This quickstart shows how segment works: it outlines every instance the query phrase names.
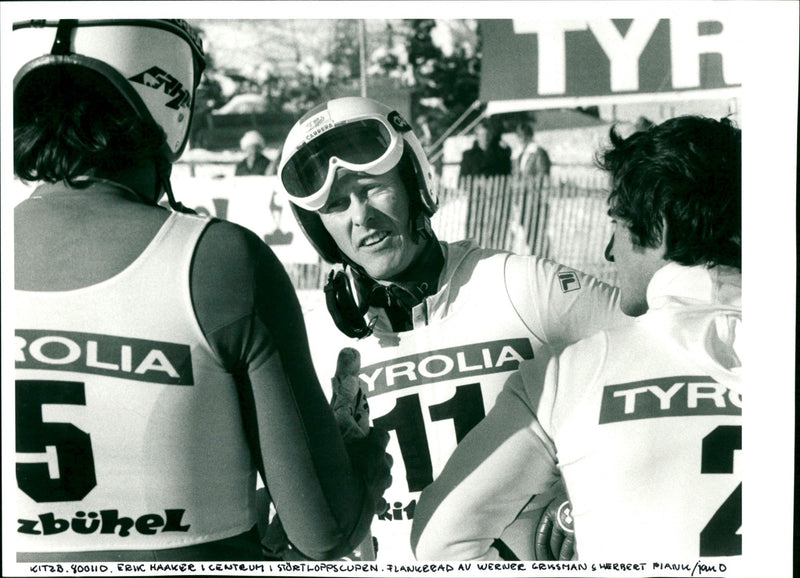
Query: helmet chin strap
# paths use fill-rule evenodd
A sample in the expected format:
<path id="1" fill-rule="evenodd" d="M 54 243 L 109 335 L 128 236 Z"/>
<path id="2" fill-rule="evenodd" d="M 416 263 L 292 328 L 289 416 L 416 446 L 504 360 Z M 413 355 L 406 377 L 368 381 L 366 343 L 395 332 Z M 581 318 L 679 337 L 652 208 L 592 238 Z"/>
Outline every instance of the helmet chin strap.
<path id="1" fill-rule="evenodd" d="M 418 211 L 416 216 L 413 220 L 411 230 L 415 241 L 421 240 L 424 241 L 428 241 L 434 237 L 434 235 L 429 217 L 421 211 Z"/>
<path id="2" fill-rule="evenodd" d="M 164 155 L 159 155 L 155 160 L 158 191 L 163 190 L 166 194 L 168 203 L 172 211 L 190 214 L 197 214 L 194 210 L 186 207 L 175 199 L 170 178 L 171 177 L 172 165 Z M 157 192 L 154 204 L 158 203 L 159 194 Z"/>

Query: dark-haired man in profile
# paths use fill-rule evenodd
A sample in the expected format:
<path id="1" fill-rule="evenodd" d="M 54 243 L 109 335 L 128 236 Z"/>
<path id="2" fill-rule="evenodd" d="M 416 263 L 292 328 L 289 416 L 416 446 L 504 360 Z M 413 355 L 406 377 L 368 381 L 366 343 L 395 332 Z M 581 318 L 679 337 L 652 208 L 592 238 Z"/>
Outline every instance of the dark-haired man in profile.
<path id="1" fill-rule="evenodd" d="M 460 444 L 439 477 L 423 493 L 416 510 L 411 540 L 419 559 L 471 559 L 497 557 L 491 543 L 528 500 L 562 475 L 572 504 L 565 507 L 558 519 L 574 523 L 578 558 L 588 560 L 622 560 L 692 559 L 742 555 L 742 479 L 736 461 L 741 449 L 741 416 L 743 385 L 741 377 L 741 132 L 727 121 L 681 116 L 624 139 L 611 129 L 611 147 L 600 156 L 599 165 L 613 177 L 608 209 L 615 229 L 605 255 L 617 268 L 622 311 L 636 320 L 631 325 L 605 330 L 549 356 L 541 355 L 526 363 L 508 380 L 492 411 Z"/>

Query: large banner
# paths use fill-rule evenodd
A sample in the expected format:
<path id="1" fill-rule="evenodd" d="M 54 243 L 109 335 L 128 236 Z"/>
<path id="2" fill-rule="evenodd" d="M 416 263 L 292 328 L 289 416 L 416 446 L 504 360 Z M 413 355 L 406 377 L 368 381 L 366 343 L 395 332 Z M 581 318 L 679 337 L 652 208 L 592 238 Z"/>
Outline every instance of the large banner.
<path id="1" fill-rule="evenodd" d="M 480 100 L 488 103 L 488 114 L 522 110 L 679 99 L 736 97 L 742 81 L 741 58 L 739 52 L 742 48 L 741 19 L 720 16 L 713 19 L 703 18 L 568 19 L 546 19 L 482 20 L 480 24 L 484 44 L 481 71 Z"/>
<path id="2" fill-rule="evenodd" d="M 173 176 L 171 180 L 177 200 L 201 214 L 207 214 L 239 224 L 253 231 L 268 244 L 282 263 L 318 263 L 319 257 L 300 229 L 290 208 L 277 189 L 277 177 L 269 176 L 225 177 L 221 178 Z"/>
<path id="3" fill-rule="evenodd" d="M 173 174 L 171 182 L 177 201 L 201 214 L 209 215 L 239 224 L 253 231 L 273 250 L 280 261 L 285 264 L 300 263 L 319 263 L 319 257 L 299 227 L 290 208 L 277 189 L 277 176 L 220 177 L 192 177 Z M 9 189 L 2 191 L 14 206 L 29 196 L 33 191 L 35 184 L 25 184 L 15 179 Z"/>

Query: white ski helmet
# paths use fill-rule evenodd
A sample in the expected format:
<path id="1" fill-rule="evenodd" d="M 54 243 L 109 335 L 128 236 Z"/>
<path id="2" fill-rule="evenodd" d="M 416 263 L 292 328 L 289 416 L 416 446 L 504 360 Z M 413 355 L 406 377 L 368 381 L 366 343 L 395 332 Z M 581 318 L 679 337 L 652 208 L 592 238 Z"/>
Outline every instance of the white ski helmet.
<path id="1" fill-rule="evenodd" d="M 164 131 L 163 154 L 171 163 L 179 158 L 187 143 L 192 116 L 195 92 L 205 65 L 202 41 L 184 20 L 109 19 L 105 20 L 61 20 L 55 21 L 35 20 L 14 23 L 14 59 L 19 63 L 14 81 L 15 119 L 24 120 L 35 113 L 36 93 L 57 89 L 53 85 L 56 74 L 80 76 L 94 83 L 91 88 L 99 89 L 100 83 L 117 91 L 145 123 L 154 124 Z"/>
<path id="2" fill-rule="evenodd" d="M 344 97 L 329 101 L 312 109 L 295 123 L 285 141 L 278 170 L 280 188 L 288 200 L 302 230 L 320 255 L 329 263 L 343 263 L 343 256 L 316 212 L 326 203 L 338 168 L 374 175 L 385 174 L 406 159 L 412 168 L 414 175 L 401 174 L 406 185 L 411 209 L 412 230 L 418 229 L 416 222 L 420 219 L 429 220 L 438 207 L 432 168 L 421 144 L 406 121 L 395 111 L 380 102 L 364 97 Z"/>

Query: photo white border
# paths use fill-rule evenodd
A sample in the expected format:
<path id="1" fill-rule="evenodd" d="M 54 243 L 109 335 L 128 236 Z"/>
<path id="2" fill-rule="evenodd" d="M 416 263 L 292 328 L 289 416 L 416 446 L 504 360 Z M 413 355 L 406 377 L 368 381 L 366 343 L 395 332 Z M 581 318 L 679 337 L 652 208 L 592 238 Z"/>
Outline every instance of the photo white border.
<path id="1" fill-rule="evenodd" d="M 5 64 L 13 49 L 12 21 L 34 18 L 87 17 L 177 17 L 189 19 L 298 18 L 313 14 L 314 18 L 507 18 L 527 15 L 631 18 L 639 14 L 673 17 L 687 11 L 693 15 L 718 11 L 735 12 L 748 23 L 748 42 L 742 48 L 745 68 L 740 119 L 744 134 L 744 268 L 744 314 L 748 328 L 744 370 L 751 393 L 746 395 L 743 461 L 745 465 L 744 526 L 747 530 L 742 576 L 779 577 L 792 576 L 794 501 L 796 258 L 796 212 L 798 73 L 798 3 L 776 1 L 708 2 L 519 2 L 30 2 L 1 2 L 0 12 L 0 186 L 7 191 L 13 175 L 12 98 L 13 71 Z M 13 329 L 13 210 L 5 194 L 0 197 L 0 241 L 2 245 L 2 395 L 3 505 L 11 502 L 15 485 L 13 464 Z M 3 508 L 3 575 L 23 575 L 27 566 L 13 564 L 14 520 L 8 518 L 12 508 Z"/>

